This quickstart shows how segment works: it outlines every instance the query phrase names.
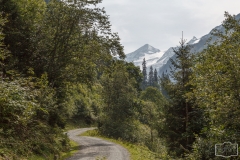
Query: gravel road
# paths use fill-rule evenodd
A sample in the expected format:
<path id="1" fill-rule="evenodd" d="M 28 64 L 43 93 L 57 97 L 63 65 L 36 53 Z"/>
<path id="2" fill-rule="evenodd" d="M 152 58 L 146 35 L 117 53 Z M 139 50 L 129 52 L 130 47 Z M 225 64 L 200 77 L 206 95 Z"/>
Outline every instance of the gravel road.
<path id="1" fill-rule="evenodd" d="M 102 159 L 100 158 L 105 158 L 108 160 L 129 160 L 129 154 L 127 150 L 121 146 L 117 144 L 104 140 L 98 138 L 85 136 L 77 136 L 80 134 L 86 131 L 96 129 L 94 128 L 84 128 L 80 129 L 77 129 L 68 131 L 68 133 L 67 133 L 70 139 L 76 142 L 80 145 L 79 147 L 79 151 L 73 156 L 65 160 L 96 160 L 97 158 Z"/>

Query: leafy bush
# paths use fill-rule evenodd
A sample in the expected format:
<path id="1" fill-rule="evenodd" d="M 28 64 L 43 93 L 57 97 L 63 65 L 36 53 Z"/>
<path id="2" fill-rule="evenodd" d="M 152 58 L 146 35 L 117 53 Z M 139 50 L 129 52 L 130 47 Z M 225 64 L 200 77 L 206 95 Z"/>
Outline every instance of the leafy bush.
<path id="1" fill-rule="evenodd" d="M 52 127 L 48 124 L 50 117 L 49 112 L 55 107 L 55 103 L 53 102 L 53 97 L 54 93 L 46 86 L 41 83 L 45 80 L 41 79 L 40 80 L 34 79 L 38 82 L 33 83 L 33 78 L 26 79 L 22 78 L 19 78 L 13 81 L 1 81 L 0 84 L 0 141 L 3 145 L 0 146 L 0 156 L 15 155 L 21 155 L 27 157 L 34 153 L 43 155 L 47 152 L 50 153 L 59 154 L 60 151 L 64 150 L 68 150 L 68 140 L 67 136 L 63 135 L 62 130 L 57 127 Z M 51 99 L 52 101 L 47 101 Z"/>

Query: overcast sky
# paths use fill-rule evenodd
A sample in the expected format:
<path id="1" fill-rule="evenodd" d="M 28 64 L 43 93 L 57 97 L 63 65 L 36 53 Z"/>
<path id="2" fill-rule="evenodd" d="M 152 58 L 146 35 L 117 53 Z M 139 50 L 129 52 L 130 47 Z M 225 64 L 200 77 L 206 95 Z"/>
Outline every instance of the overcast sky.
<path id="1" fill-rule="evenodd" d="M 110 21 L 112 25 L 112 32 L 118 32 L 126 54 L 134 51 L 143 45 L 147 43 L 161 50 L 166 50 L 170 47 L 178 46 L 182 31 L 184 32 L 184 39 L 190 40 L 194 36 L 199 38 L 206 34 L 208 34 L 212 28 L 221 24 L 224 19 L 224 11 L 227 11 L 231 14 L 237 15 L 240 11 L 240 0 L 104 0 L 100 6 L 100 7 L 104 7 L 107 13 L 110 17 Z"/>

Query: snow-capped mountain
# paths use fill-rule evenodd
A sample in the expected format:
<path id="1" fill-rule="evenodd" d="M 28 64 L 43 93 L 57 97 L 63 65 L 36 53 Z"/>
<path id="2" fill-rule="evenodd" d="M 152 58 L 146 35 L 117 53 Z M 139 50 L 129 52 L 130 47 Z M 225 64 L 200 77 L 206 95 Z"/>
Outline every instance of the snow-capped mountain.
<path id="1" fill-rule="evenodd" d="M 189 45 L 198 43 L 200 40 L 201 39 L 197 39 L 195 36 L 188 42 Z"/>
<path id="2" fill-rule="evenodd" d="M 174 60 L 176 56 L 172 50 L 177 48 L 175 47 L 171 47 L 166 51 L 161 51 L 147 44 L 137 50 L 133 52 L 126 55 L 126 61 L 131 62 L 133 62 L 137 67 L 138 65 L 141 69 L 142 67 L 142 62 L 144 57 L 146 60 L 148 70 L 151 65 L 154 69 L 156 68 L 158 72 L 159 77 L 160 76 L 164 73 L 169 73 L 171 64 L 170 58 Z M 225 33 L 225 28 L 221 25 L 220 25 L 214 28 L 207 34 L 198 39 L 194 36 L 191 40 L 187 42 L 191 47 L 191 53 L 197 53 L 202 51 L 207 48 L 208 44 L 212 44 L 218 40 L 218 37 L 212 35 L 211 33 L 215 30 Z M 235 19 L 239 20 L 240 18 L 240 14 L 238 14 L 235 18 Z"/>
<path id="3" fill-rule="evenodd" d="M 126 55 L 126 61 L 129 62 L 133 62 L 135 65 L 140 67 L 141 70 L 142 68 L 142 64 L 144 57 L 146 61 L 147 70 L 149 70 L 150 66 L 151 66 L 158 71 L 163 67 L 174 54 L 172 46 L 171 48 L 170 48 L 166 51 L 161 51 L 148 44 L 145 44 L 145 45 L 141 47 L 135 51 Z M 187 43 L 189 44 L 193 44 L 198 43 L 199 39 L 198 39 L 195 37 L 194 37 Z"/>
<path id="4" fill-rule="evenodd" d="M 145 44 L 145 45 L 141 47 L 135 51 L 126 55 L 126 61 L 128 62 L 132 62 L 137 66 L 139 66 L 141 70 L 142 68 L 142 63 L 144 58 L 145 58 L 147 66 L 147 71 L 151 66 L 158 71 L 158 75 L 162 75 L 162 73 L 169 73 L 170 69 L 171 61 L 170 63 L 170 58 L 175 59 L 175 54 L 173 50 L 177 48 L 175 47 L 171 47 L 166 51 L 159 51 L 161 50 L 155 48 L 148 44 Z M 210 33 L 200 38 L 199 39 L 194 36 L 191 40 L 186 43 L 190 45 L 191 45 L 191 52 L 194 53 L 200 52 L 207 47 L 207 42 L 208 40 L 210 44 L 214 43 L 217 39 L 217 37 L 211 35 L 211 32 L 215 29 L 224 32 L 224 27 L 221 25 L 212 29 Z M 209 40 L 209 38 L 213 38 L 210 41 Z"/>
<path id="5" fill-rule="evenodd" d="M 148 67 L 149 67 L 154 64 L 161 58 L 164 53 L 165 52 L 160 51 L 159 49 L 155 48 L 152 46 L 148 44 L 145 44 L 145 45 L 141 47 L 135 51 L 126 55 L 126 61 L 129 62 L 133 62 L 135 65 L 140 67 L 141 69 L 142 67 L 142 63 L 144 58 L 145 58 L 147 66 Z"/>
<path id="6" fill-rule="evenodd" d="M 209 44 L 212 44 L 217 41 L 218 37 L 214 36 L 211 33 L 215 30 L 219 30 L 217 31 L 223 32 L 225 31 L 224 27 L 221 25 L 219 26 L 218 26 L 213 29 L 207 34 L 198 39 L 195 37 L 194 37 L 188 42 L 187 42 L 190 46 L 191 44 L 191 53 L 197 53 L 202 51 L 207 48 L 208 43 Z M 162 64 L 162 62 L 160 61 L 162 58 L 161 59 L 157 61 L 157 63 L 153 65 L 153 68 L 158 68 L 158 75 L 160 75 L 160 76 L 164 73 L 169 73 L 170 71 L 171 61 L 169 60 L 170 58 L 174 60 L 176 57 L 176 56 L 173 51 L 174 48 L 175 50 L 175 47 L 170 47 L 168 51 L 170 56 L 167 61 L 166 63 Z M 161 67 L 158 67 L 159 66 Z"/>
<path id="7" fill-rule="evenodd" d="M 163 72 L 168 73 L 170 68 L 170 64 L 171 64 L 169 59 L 172 58 L 174 59 L 175 58 L 174 55 L 175 54 L 173 50 L 178 48 L 174 47 L 170 47 L 163 55 L 156 63 L 152 65 L 152 67 L 157 69 L 158 73 L 158 75 L 162 75 Z M 189 41 L 186 43 L 190 45 L 198 44 L 200 40 L 201 39 L 197 39 L 194 35 L 193 38 Z"/>
<path id="8" fill-rule="evenodd" d="M 213 44 L 213 43 L 218 41 L 218 37 L 212 35 L 212 31 L 213 33 L 215 30 L 219 31 L 223 33 L 225 32 L 225 28 L 221 25 L 214 27 L 208 34 L 207 34 L 198 39 L 195 37 L 194 37 L 187 43 L 191 45 L 191 53 L 198 53 L 202 51 L 207 48 L 208 44 Z M 162 75 L 162 73 L 165 73 L 170 71 L 171 62 L 169 59 L 166 64 L 162 65 L 158 70 L 158 75 Z M 239 20 L 240 19 L 240 15 L 239 13 L 236 17 L 235 15 L 235 19 Z M 173 60 L 177 57 L 176 56 L 174 53 L 173 56 L 171 57 Z M 173 51 L 171 48 L 169 49 Z M 156 62 L 159 63 L 159 62 L 160 61 Z M 155 65 L 157 65 L 156 63 Z"/>

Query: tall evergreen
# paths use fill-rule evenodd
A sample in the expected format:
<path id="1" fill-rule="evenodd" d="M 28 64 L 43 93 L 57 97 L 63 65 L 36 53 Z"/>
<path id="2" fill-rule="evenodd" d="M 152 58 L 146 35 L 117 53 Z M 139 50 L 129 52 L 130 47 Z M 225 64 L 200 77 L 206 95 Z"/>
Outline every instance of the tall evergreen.
<path id="1" fill-rule="evenodd" d="M 144 57 L 142 64 L 142 72 L 143 76 L 142 89 L 145 89 L 147 86 L 147 70 L 145 58 Z"/>
<path id="2" fill-rule="evenodd" d="M 189 102 L 186 95 L 190 92 L 192 92 L 192 87 L 189 83 L 192 73 L 191 69 L 192 63 L 192 56 L 190 52 L 190 45 L 186 44 L 186 40 L 181 39 L 180 46 L 173 50 L 176 55 L 176 60 L 171 59 L 172 67 L 171 71 L 170 76 L 173 80 L 173 82 L 170 81 L 170 79 L 166 79 L 165 78 L 166 82 L 162 82 L 164 88 L 167 92 L 168 97 L 170 101 L 169 105 L 165 108 L 166 122 L 166 130 L 167 144 L 169 145 L 169 149 L 176 152 L 177 156 L 180 156 L 192 149 L 191 146 L 194 141 L 194 134 L 198 134 L 201 129 L 201 125 L 200 120 L 201 114 L 199 110 L 193 108 L 193 101 Z"/>
<path id="3" fill-rule="evenodd" d="M 156 68 L 154 70 L 154 75 L 153 82 L 154 80 L 154 85 L 158 85 L 158 74 Z"/>
<path id="4" fill-rule="evenodd" d="M 152 65 L 150 68 L 148 80 L 148 84 L 149 86 L 153 86 L 154 84 L 154 75 Z"/>

